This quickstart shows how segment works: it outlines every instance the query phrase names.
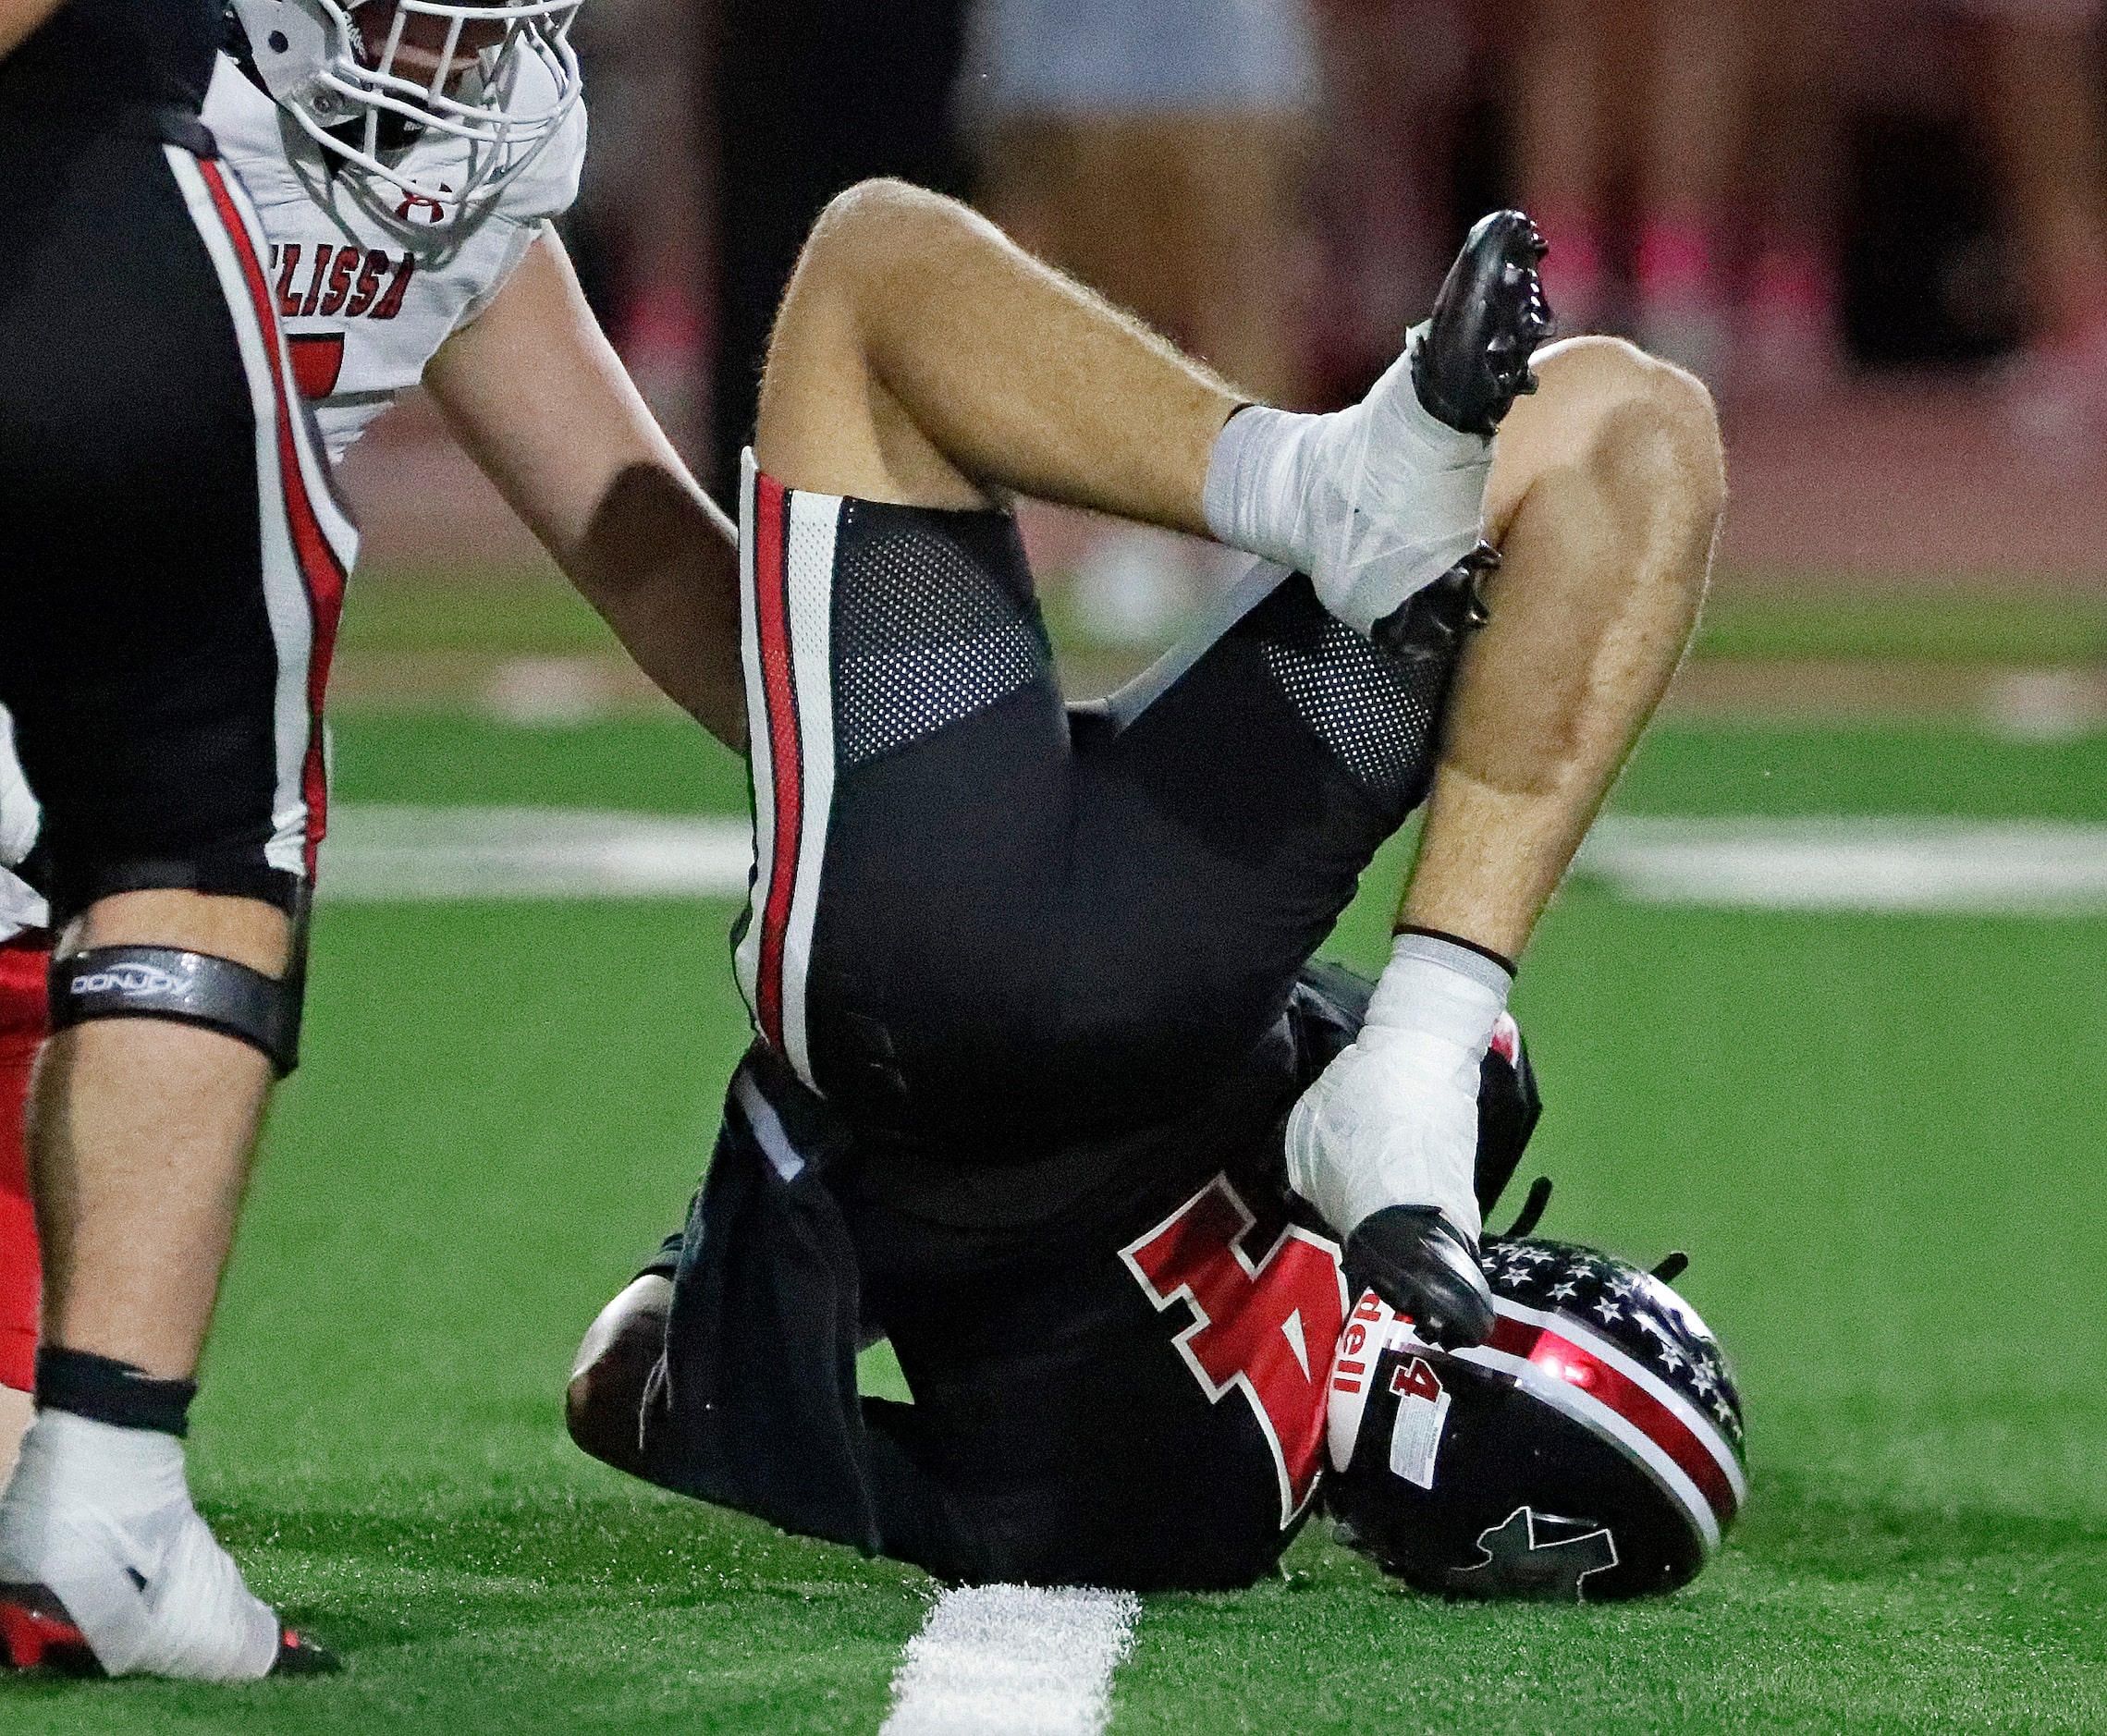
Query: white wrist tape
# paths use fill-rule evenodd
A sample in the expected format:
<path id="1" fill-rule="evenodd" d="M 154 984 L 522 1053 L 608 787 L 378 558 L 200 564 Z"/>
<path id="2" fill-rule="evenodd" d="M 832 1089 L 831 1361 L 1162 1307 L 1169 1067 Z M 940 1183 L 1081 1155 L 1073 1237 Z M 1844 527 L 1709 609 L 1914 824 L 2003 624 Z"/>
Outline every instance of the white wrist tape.
<path id="1" fill-rule="evenodd" d="M 1506 1001 L 1509 978 L 1500 965 L 1470 949 L 1428 935 L 1398 935 L 1359 1035 L 1299 1101 L 1290 1117 L 1287 1149 L 1290 1183 L 1343 1236 L 1373 1212 L 1396 1204 L 1434 1205 L 1474 1239 L 1482 1228 L 1475 1191 L 1479 1070 Z"/>
<path id="2" fill-rule="evenodd" d="M 1435 935 L 1405 932 L 1393 937 L 1391 959 L 1379 978 L 1364 1025 L 1419 1030 L 1476 1046 L 1477 1058 L 1482 1060 L 1500 1014 L 1505 1010 L 1513 979 L 1507 970 L 1484 953 Z"/>
<path id="3" fill-rule="evenodd" d="M 1363 634 L 1467 555 L 1479 540 L 1493 442 L 1447 427 L 1424 409 L 1410 379 L 1410 344 L 1360 405 L 1317 416 L 1251 406 L 1231 416 L 1217 438 L 1204 488 L 1202 514 L 1217 540 L 1307 573 L 1326 609 Z"/>

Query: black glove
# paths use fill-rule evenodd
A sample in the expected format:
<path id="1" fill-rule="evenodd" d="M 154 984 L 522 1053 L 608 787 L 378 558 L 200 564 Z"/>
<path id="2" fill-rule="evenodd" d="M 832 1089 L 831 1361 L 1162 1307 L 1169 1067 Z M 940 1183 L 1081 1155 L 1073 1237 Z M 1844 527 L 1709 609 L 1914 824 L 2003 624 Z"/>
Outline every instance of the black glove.
<path id="1" fill-rule="evenodd" d="M 1479 1267 L 1476 1245 L 1436 1207 L 1394 1205 L 1369 1214 L 1347 1238 L 1344 1252 L 1345 1273 L 1355 1296 L 1369 1288 L 1399 1313 L 1410 1318 L 1423 1340 L 1449 1349 L 1482 1345 L 1491 1334 L 1495 1319 L 1492 1292 Z"/>

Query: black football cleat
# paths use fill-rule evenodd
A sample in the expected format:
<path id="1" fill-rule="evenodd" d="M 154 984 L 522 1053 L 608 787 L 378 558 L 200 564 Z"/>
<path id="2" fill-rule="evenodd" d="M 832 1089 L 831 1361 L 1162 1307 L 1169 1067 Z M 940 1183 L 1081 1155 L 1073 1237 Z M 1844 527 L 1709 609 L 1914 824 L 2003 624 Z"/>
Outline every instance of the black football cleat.
<path id="1" fill-rule="evenodd" d="M 42 1584 L 0 1583 L 0 1667 L 18 1669 L 49 1668 L 66 1675 L 82 1678 L 101 1677 L 105 1673 L 89 1643 L 55 1594 Z M 325 1675 L 337 1672 L 342 1666 L 336 1655 L 294 1630 L 281 1625 L 276 1655 L 267 1674 L 272 1677 Z"/>
<path id="2" fill-rule="evenodd" d="M 1371 1289 L 1394 1310 L 1410 1319 L 1422 1340 L 1449 1350 L 1482 1345 L 1491 1334 L 1495 1318 L 1492 1295 L 1472 1243 L 1439 1209 L 1429 1206 L 1395 1205 L 1377 1211 L 1363 1220 L 1346 1240 L 1343 1265 L 1355 1295 Z"/>
<path id="3" fill-rule="evenodd" d="M 1464 636 L 1488 623 L 1490 617 L 1482 593 L 1483 581 L 1502 564 L 1499 550 L 1482 542 L 1457 565 L 1374 625 L 1370 637 L 1382 649 L 1403 661 L 1452 666 Z"/>
<path id="4" fill-rule="evenodd" d="M 1439 291 L 1426 331 L 1412 356 L 1413 381 L 1421 404 L 1434 418 L 1459 431 L 1491 437 L 1517 396 L 1535 392 L 1537 381 L 1528 365 L 1533 351 L 1551 336 L 1555 323 L 1543 293 L 1537 265 L 1548 249 L 1531 220 L 1518 210 L 1489 213 L 1473 227 Z"/>

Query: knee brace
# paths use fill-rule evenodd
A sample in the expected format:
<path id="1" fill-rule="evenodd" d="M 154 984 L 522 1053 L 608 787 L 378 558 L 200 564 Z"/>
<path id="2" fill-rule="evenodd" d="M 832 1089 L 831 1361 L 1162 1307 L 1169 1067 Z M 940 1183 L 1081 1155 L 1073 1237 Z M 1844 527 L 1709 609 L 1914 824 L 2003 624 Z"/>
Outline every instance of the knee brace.
<path id="1" fill-rule="evenodd" d="M 50 1029 L 55 1033 L 94 1020 L 147 1018 L 201 1026 L 249 1044 L 265 1055 L 281 1079 L 296 1067 L 304 985 L 303 961 L 297 953 L 285 978 L 274 978 L 231 960 L 175 947 L 145 945 L 116 945 L 89 948 L 52 961 L 50 979 Z"/>

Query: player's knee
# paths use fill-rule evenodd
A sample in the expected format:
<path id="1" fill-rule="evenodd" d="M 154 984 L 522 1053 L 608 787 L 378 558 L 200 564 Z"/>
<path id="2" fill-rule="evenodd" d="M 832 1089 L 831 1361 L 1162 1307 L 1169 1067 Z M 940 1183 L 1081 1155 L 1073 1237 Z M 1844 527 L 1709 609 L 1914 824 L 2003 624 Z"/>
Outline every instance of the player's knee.
<path id="1" fill-rule="evenodd" d="M 1640 487 L 1652 501 L 1670 502 L 1700 518 L 1714 519 L 1725 502 L 1724 458 L 1716 407 L 1709 390 L 1697 376 L 1618 337 L 1584 336 L 1553 346 L 1540 354 L 1537 366 L 1546 397 L 1566 425 L 1561 433 L 1586 463 L 1619 483 Z"/>
<path id="2" fill-rule="evenodd" d="M 72 925 L 49 971 L 49 1022 L 54 1033 L 97 1021 L 145 1020 L 190 1025 L 239 1041 L 263 1053 L 281 1078 L 297 1067 L 304 975 L 300 958 L 302 930 L 274 904 L 255 898 L 205 894 L 183 888 L 152 888 L 115 894 L 99 899 Z"/>
<path id="3" fill-rule="evenodd" d="M 68 942 L 86 948 L 138 944 L 170 947 L 228 959 L 273 977 L 285 973 L 292 955 L 294 925 L 287 911 L 263 898 L 203 892 L 186 887 L 149 887 L 111 893 L 94 899 L 67 934 Z"/>
<path id="4" fill-rule="evenodd" d="M 912 256 L 925 244 L 932 229 L 953 228 L 967 217 L 965 208 L 945 196 L 896 177 L 871 177 L 836 193 L 822 211 L 808 236 L 802 272 L 829 280 L 881 273 L 896 257 Z"/>

